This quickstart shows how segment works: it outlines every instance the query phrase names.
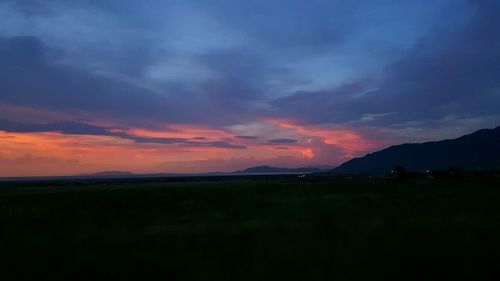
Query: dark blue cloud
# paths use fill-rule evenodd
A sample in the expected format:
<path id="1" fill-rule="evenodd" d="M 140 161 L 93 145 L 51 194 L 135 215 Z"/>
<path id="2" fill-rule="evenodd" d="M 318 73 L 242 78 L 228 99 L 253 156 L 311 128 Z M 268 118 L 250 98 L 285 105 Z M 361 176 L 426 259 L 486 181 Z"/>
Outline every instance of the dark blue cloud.
<path id="1" fill-rule="evenodd" d="M 419 41 L 415 47 L 395 62 L 388 65 L 384 71 L 380 80 L 363 78 L 330 90 L 298 92 L 290 96 L 278 99 L 272 102 L 279 112 L 296 118 L 306 123 L 338 123 L 362 121 L 369 121 L 380 126 L 388 126 L 400 123 L 441 119 L 448 115 L 452 114 L 470 118 L 484 115 L 497 114 L 500 100 L 500 34 L 497 29 L 500 24 L 500 3 L 493 1 L 484 1 L 480 3 L 473 3 L 470 18 L 464 25 L 450 32 L 437 29 Z"/>
<path id="2" fill-rule="evenodd" d="M 118 119 L 126 125 L 133 124 L 139 119 L 149 119 L 153 122 L 163 123 L 167 122 L 213 124 L 226 123 L 249 117 L 244 116 L 248 111 L 240 101 L 239 97 L 245 96 L 252 97 L 252 92 L 242 83 L 218 81 L 207 82 L 203 87 L 203 95 L 192 93 L 187 93 L 183 96 L 175 96 L 184 92 L 175 91 L 168 95 L 163 95 L 121 80 L 97 75 L 87 71 L 59 63 L 53 54 L 59 52 L 46 46 L 36 37 L 18 37 L 0 38 L 0 60 L 4 63 L 0 64 L 0 88 L 2 92 L 0 96 L 0 102 L 17 105 L 41 107 L 56 111 L 72 113 L 77 112 L 86 112 L 88 118 L 94 118 L 101 117 Z"/>
<path id="3" fill-rule="evenodd" d="M 75 120 L 111 119 L 125 127 L 132 126 L 147 127 L 168 123 L 198 124 L 220 128 L 231 125 L 255 122 L 267 117 L 287 117 L 302 123 L 346 123 L 350 124 L 365 123 L 381 127 L 408 122 L 439 119 L 449 114 L 476 117 L 496 113 L 499 100 L 499 64 L 498 5 L 496 1 L 467 2 L 446 0 L 433 2 L 380 0 L 361 3 L 350 1 L 225 1 L 151 1 L 149 5 L 133 1 L 98 1 L 88 0 L 61 2 L 31 0 L 27 1 L 9 1 L 0 6 L 8 20 L 0 29 L 0 102 L 74 114 Z"/>
<path id="4" fill-rule="evenodd" d="M 268 143 L 275 144 L 293 144 L 298 142 L 298 140 L 294 139 L 290 139 L 285 138 L 281 139 L 274 139 L 268 140 Z"/>
<path id="5" fill-rule="evenodd" d="M 101 113 L 105 115 L 128 117 L 139 116 L 149 118 L 167 119 L 170 117 L 183 115 L 171 106 L 171 101 L 167 98 L 154 93 L 123 82 L 94 75 L 88 72 L 57 63 L 47 55 L 47 49 L 39 39 L 32 37 L 13 37 L 11 38 L 0 38 L 0 60 L 4 63 L 0 64 L 0 88 L 2 89 L 1 102 L 14 104 L 38 106 L 58 111 L 71 112 L 77 110 Z"/>
<path id="6" fill-rule="evenodd" d="M 142 137 L 138 137 L 127 135 L 119 135 L 124 138 L 131 139 L 138 143 L 142 143 L 165 144 L 178 144 L 183 146 L 200 147 L 212 147 L 230 149 L 245 149 L 246 147 L 242 145 L 238 145 L 229 143 L 224 141 L 194 141 L 190 139 L 182 138 L 164 138 Z"/>
<path id="7" fill-rule="evenodd" d="M 35 123 L 30 123 L 16 122 L 3 119 L 0 119 L 0 130 L 11 132 L 25 133 L 32 132 L 59 132 L 64 134 L 83 135 L 114 135 L 109 132 L 107 128 L 96 126 L 79 122 L 68 121 L 64 122 L 48 123 L 43 124 Z"/>
<path id="8" fill-rule="evenodd" d="M 212 147 L 230 149 L 245 149 L 245 146 L 233 144 L 223 141 L 208 141 L 203 137 L 199 137 L 191 139 L 187 138 L 170 138 L 148 137 L 141 137 L 118 132 L 112 132 L 113 128 L 103 127 L 93 125 L 80 122 L 67 121 L 63 122 L 47 123 L 43 124 L 35 123 L 16 122 L 3 119 L 0 119 L 0 130 L 8 132 L 23 133 L 56 132 L 64 134 L 76 135 L 111 136 L 131 140 L 137 143 L 146 143 L 171 145 L 175 144 L 179 145 L 197 147 Z"/>
<path id="9" fill-rule="evenodd" d="M 249 140 L 254 140 L 259 138 L 255 136 L 246 136 L 242 135 L 240 136 L 235 136 L 235 138 Z"/>
<path id="10" fill-rule="evenodd" d="M 342 123 L 354 120 L 360 117 L 364 113 L 379 109 L 374 109 L 372 103 L 366 102 L 366 98 L 362 98 L 356 99 L 355 96 L 361 94 L 370 94 L 374 89 L 374 82 L 368 79 L 362 79 L 358 81 L 344 84 L 331 90 L 311 91 L 300 91 L 288 96 L 274 100 L 270 103 L 278 109 L 277 116 L 286 115 L 296 119 L 297 122 L 317 124 L 326 123 Z"/>

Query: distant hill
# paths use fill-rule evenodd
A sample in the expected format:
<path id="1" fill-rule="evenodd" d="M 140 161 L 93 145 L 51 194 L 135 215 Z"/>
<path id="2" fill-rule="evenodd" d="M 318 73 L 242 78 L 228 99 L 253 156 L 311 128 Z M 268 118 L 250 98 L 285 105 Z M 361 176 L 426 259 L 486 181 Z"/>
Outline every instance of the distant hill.
<path id="1" fill-rule="evenodd" d="M 325 166 L 294 168 L 270 167 L 272 166 L 258 166 L 254 167 L 248 168 L 247 169 L 234 172 L 234 173 L 241 174 L 266 174 L 291 173 L 313 173 L 322 172 L 331 169 L 331 166 Z"/>
<path id="2" fill-rule="evenodd" d="M 500 127 L 493 129 L 484 129 L 455 139 L 415 144 L 405 144 L 393 146 L 360 158 L 356 158 L 346 162 L 333 170 L 332 173 L 339 174 L 375 174 L 386 173 L 392 169 L 395 165 L 403 165 L 407 170 L 420 171 L 439 169 L 446 169 L 451 166 L 455 165 L 460 166 L 465 169 L 496 169 L 500 168 Z"/>
<path id="3" fill-rule="evenodd" d="M 102 171 L 104 172 L 100 172 L 89 174 L 85 174 L 79 175 L 77 176 L 92 177 L 107 177 L 126 176 L 131 176 L 136 175 L 132 173 L 127 171 Z"/>

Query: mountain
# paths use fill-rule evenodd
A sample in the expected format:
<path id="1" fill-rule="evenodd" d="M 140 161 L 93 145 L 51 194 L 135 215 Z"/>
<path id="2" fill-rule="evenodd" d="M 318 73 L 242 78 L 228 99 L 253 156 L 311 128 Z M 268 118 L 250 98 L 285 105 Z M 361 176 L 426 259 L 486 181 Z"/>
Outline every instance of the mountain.
<path id="1" fill-rule="evenodd" d="M 353 159 L 344 163 L 332 171 L 334 174 L 377 174 L 386 173 L 392 169 L 395 165 L 403 165 L 407 170 L 418 171 L 441 169 L 446 169 L 451 166 L 460 166 L 465 169 L 496 169 L 500 168 L 500 126 L 494 129 L 485 129 L 454 139 L 431 142 L 412 144 L 405 144 L 393 146 L 374 153 L 368 154 L 363 157 Z"/>
<path id="2" fill-rule="evenodd" d="M 328 171 L 333 169 L 337 167 L 336 166 L 330 165 L 312 165 L 314 166 L 309 166 L 305 168 L 313 168 L 318 169 L 324 171 Z"/>
<path id="3" fill-rule="evenodd" d="M 102 171 L 104 172 L 100 172 L 89 174 L 85 174 L 79 175 L 77 176 L 94 177 L 107 177 L 126 176 L 131 176 L 136 175 L 130 172 L 124 171 Z"/>
<path id="4" fill-rule="evenodd" d="M 247 169 L 234 172 L 234 173 L 241 174 L 269 174 L 292 173 L 311 173 L 322 172 L 332 168 L 329 166 L 307 167 L 297 168 L 284 168 L 280 167 L 262 166 L 257 166 L 255 167 L 247 168 Z"/>

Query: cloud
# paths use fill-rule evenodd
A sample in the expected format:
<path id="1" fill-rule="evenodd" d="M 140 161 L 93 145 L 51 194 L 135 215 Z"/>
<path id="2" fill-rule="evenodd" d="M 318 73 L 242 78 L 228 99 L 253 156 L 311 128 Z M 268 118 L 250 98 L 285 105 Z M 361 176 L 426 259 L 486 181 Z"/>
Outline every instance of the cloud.
<path id="1" fill-rule="evenodd" d="M 298 140 L 294 139 L 270 139 L 272 140 L 268 140 L 267 142 L 273 144 L 293 144 L 298 142 Z"/>
<path id="2" fill-rule="evenodd" d="M 274 147 L 274 149 L 281 150 L 287 150 L 290 148 L 286 147 L 278 146 L 280 147 Z"/>
<path id="3" fill-rule="evenodd" d="M 350 121 L 355 119 L 359 119 L 360 112 L 373 110 L 372 106 L 364 100 L 360 100 L 352 97 L 371 88 L 375 82 L 370 79 L 361 79 L 357 81 L 343 84 L 331 90 L 324 90 L 311 92 L 307 91 L 299 91 L 289 96 L 276 99 L 270 103 L 277 108 L 276 116 L 287 116 L 299 122 L 314 124 L 329 123 L 341 123 Z"/>
<path id="4" fill-rule="evenodd" d="M 35 37 L 20 37 L 0 38 L 0 58 L 3 62 L 0 66 L 0 74 L 3 78 L 0 82 L 1 95 L 0 103 L 44 108 L 49 110 L 74 114 L 79 113 L 86 119 L 106 118 L 120 121 L 124 125 L 136 124 L 140 122 L 143 126 L 149 123 L 192 123 L 217 125 L 247 120 L 252 117 L 252 106 L 246 102 L 257 98 L 257 92 L 243 80 L 233 81 L 228 78 L 221 80 L 208 80 L 200 85 L 200 90 L 194 92 L 187 89 L 172 87 L 173 95 L 164 95 L 122 80 L 94 74 L 89 71 L 58 62 L 57 58 L 50 53 L 58 53 Z M 242 77 L 249 73 L 241 72 Z M 223 55 L 217 55 L 223 60 Z"/>
<path id="5" fill-rule="evenodd" d="M 27 165 L 25 164 L 36 165 L 41 165 L 49 163 L 56 164 L 61 164 L 72 165 L 77 164 L 80 162 L 78 160 L 74 159 L 61 159 L 54 157 L 48 157 L 34 156 L 28 153 L 28 154 L 23 155 L 18 157 L 7 159 L 2 159 L 3 161 L 1 162 L 7 161 L 8 163 L 13 165 L 18 164 L 22 164 Z"/>
<path id="6" fill-rule="evenodd" d="M 494 1 L 486 1 L 472 4 L 470 19 L 451 32 L 437 29 L 421 39 L 413 48 L 400 58 L 386 67 L 380 78 L 361 78 L 329 90 L 297 92 L 290 96 L 277 99 L 271 103 L 278 109 L 278 115 L 283 114 L 289 116 L 298 122 L 318 124 L 325 123 L 355 123 L 359 121 L 369 121 L 376 126 L 391 126 L 413 121 L 438 120 L 449 114 L 456 114 L 466 118 L 484 116 L 498 112 L 497 106 L 500 102 L 500 46 L 500 33 L 496 32 L 500 21 L 498 16 L 499 4 Z"/>
<path id="7" fill-rule="evenodd" d="M 395 113 L 392 112 L 388 112 L 390 113 L 382 113 L 374 114 L 366 113 L 361 115 L 360 121 L 364 122 L 368 122 L 377 120 L 384 117 L 389 116 Z"/>
<path id="8" fill-rule="evenodd" d="M 72 122 L 72 121 L 52 123 L 43 124 L 15 122 L 3 119 L 0 119 L 0 130 L 11 132 L 27 133 L 38 132 L 59 132 L 64 134 L 83 135 L 114 135 L 109 132 L 107 128 L 100 127 L 78 122 Z"/>
<path id="9" fill-rule="evenodd" d="M 259 138 L 255 136 L 251 136 L 239 135 L 240 136 L 235 136 L 235 138 L 239 139 L 250 140 L 254 140 Z"/>
<path id="10" fill-rule="evenodd" d="M 182 116 L 181 112 L 173 108 L 169 99 L 151 92 L 120 81 L 102 77 L 62 64 L 51 58 L 47 52 L 51 51 L 38 39 L 34 37 L 13 37 L 11 38 L 0 38 L 0 60 L 4 63 L 0 64 L 0 74 L 3 78 L 0 82 L 2 93 L 0 101 L 6 103 L 47 108 L 56 111 L 82 111 L 93 112 L 97 115 L 111 116 L 117 118 L 156 118 L 162 120 L 172 119 L 176 116 Z"/>
<path id="11" fill-rule="evenodd" d="M 115 6 L 107 1 L 76 1 L 65 4 L 40 1 L 26 1 L 22 6 L 11 0 L 5 8 L 17 27 L 9 29 L 5 27 L 4 33 L 33 34 L 28 37 L 5 37 L 0 42 L 3 52 L 13 59 L 3 67 L 5 73 L 15 65 L 24 67 L 10 74 L 9 81 L 0 85 L 7 94 L 0 98 L 7 103 L 42 106 L 53 110 L 80 111 L 89 119 L 105 116 L 127 124 L 176 123 L 206 124 L 220 127 L 253 121 L 262 116 L 290 115 L 299 121 L 314 123 L 336 123 L 361 119 L 363 114 L 374 116 L 395 110 L 382 110 L 389 106 L 375 99 L 399 99 L 389 92 L 400 92 L 406 89 L 394 89 L 390 76 L 377 84 L 370 77 L 345 82 L 332 90 L 300 91 L 291 96 L 277 99 L 270 104 L 279 110 L 273 112 L 267 101 L 275 96 L 285 96 L 290 89 L 319 85 L 316 80 L 336 80 L 328 77 L 317 78 L 329 68 L 346 68 L 338 58 L 354 58 L 352 51 L 366 52 L 366 43 L 359 38 L 367 38 L 380 44 L 370 48 L 384 50 L 383 44 L 397 40 L 387 40 L 385 33 L 374 32 L 388 27 L 387 17 L 414 31 L 398 33 L 398 39 L 405 34 L 421 34 L 424 29 L 421 19 L 434 23 L 433 12 L 451 4 L 420 5 L 407 1 L 397 4 L 384 1 L 367 5 L 344 3 L 286 1 L 287 9 L 283 10 L 284 2 L 255 1 L 251 3 L 230 1 L 208 4 L 202 1 L 194 1 L 190 3 L 153 1 L 150 8 L 127 2 Z M 16 14 L 18 10 L 33 10 L 42 6 L 47 13 L 31 17 Z M 77 48 L 69 43 L 85 41 L 85 48 Z M 314 71 L 300 72 L 300 66 L 309 65 Z M 238 39 L 238 44 L 226 44 L 227 38 Z M 198 15 L 187 22 L 181 18 L 191 14 Z M 201 37 L 204 45 L 187 39 Z M 81 30 L 85 25 L 89 29 L 84 32 L 75 32 L 74 28 Z M 79 33 L 82 40 L 68 40 Z M 375 30 L 361 28 L 369 23 Z M 364 73 L 359 68 L 349 75 Z M 85 22 L 96 22 L 103 26 L 89 25 Z M 61 19 L 61 14 L 76 15 Z M 168 17 L 162 16 L 161 11 L 167 11 Z M 20 81 L 32 81 L 25 86 Z M 42 25 L 46 30 L 33 27 Z"/>
<path id="12" fill-rule="evenodd" d="M 223 141 L 193 141 L 189 139 L 179 138 L 160 138 L 142 137 L 138 137 L 126 135 L 120 135 L 121 137 L 126 138 L 133 140 L 138 143 L 143 143 L 166 144 L 179 144 L 184 146 L 199 147 L 212 147 L 228 149 L 245 149 L 247 146 L 233 144 Z"/>
<path id="13" fill-rule="evenodd" d="M 114 128 L 97 126 L 80 122 L 75 122 L 71 121 L 41 124 L 35 123 L 26 123 L 9 121 L 9 120 L 0 119 L 0 130 L 8 132 L 23 133 L 52 132 L 56 132 L 69 135 L 84 135 L 107 136 L 116 137 L 133 141 L 136 143 L 145 143 L 160 144 L 175 145 L 173 144 L 195 147 L 211 147 L 229 149 L 245 149 L 246 147 L 242 145 L 233 144 L 223 141 L 206 141 L 206 137 L 184 138 L 147 137 L 138 136 L 122 132 L 116 132 L 112 129 Z"/>

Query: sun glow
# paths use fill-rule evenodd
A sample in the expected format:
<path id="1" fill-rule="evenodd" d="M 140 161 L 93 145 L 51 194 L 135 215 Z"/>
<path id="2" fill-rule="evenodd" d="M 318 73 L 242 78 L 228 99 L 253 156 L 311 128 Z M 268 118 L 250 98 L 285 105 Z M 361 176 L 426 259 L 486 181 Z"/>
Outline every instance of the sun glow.
<path id="1" fill-rule="evenodd" d="M 312 149 L 308 148 L 309 149 L 301 150 L 302 155 L 308 159 L 310 160 L 314 158 L 314 153 Z"/>

